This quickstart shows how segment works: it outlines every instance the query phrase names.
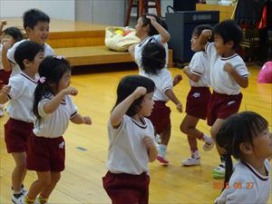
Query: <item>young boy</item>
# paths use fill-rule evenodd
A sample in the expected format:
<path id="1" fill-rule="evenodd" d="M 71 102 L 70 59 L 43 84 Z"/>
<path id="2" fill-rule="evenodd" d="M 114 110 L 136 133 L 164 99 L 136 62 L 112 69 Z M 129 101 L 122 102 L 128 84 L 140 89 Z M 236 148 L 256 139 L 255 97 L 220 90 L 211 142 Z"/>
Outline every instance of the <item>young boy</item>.
<path id="1" fill-rule="evenodd" d="M 8 101 L 7 110 L 10 118 L 4 126 L 5 138 L 7 152 L 10 153 L 15 161 L 15 167 L 12 172 L 12 187 L 13 193 L 11 199 L 13 204 L 22 204 L 24 195 L 26 192 L 23 183 L 26 173 L 26 149 L 28 136 L 32 133 L 34 117 L 32 111 L 34 91 L 36 87 L 36 77 L 40 63 L 44 57 L 43 47 L 38 43 L 31 41 L 23 41 L 17 48 L 15 52 L 15 58 L 16 62 L 21 68 L 21 73 L 14 76 L 9 79 L 9 84 L 3 86 L 2 91 L 0 94 L 0 103 L 4 103 Z"/>
<path id="2" fill-rule="evenodd" d="M 208 43 L 205 49 L 206 49 L 207 54 L 210 64 L 211 87 L 214 89 L 209 103 L 208 112 L 208 125 L 212 126 L 210 131 L 213 138 L 214 139 L 223 122 L 230 116 L 238 112 L 239 110 L 242 99 L 242 94 L 239 88 L 246 88 L 248 85 L 248 80 L 249 72 L 242 58 L 235 51 L 242 39 L 242 32 L 238 25 L 232 20 L 226 20 L 216 25 L 213 31 L 214 39 L 214 43 Z M 224 178 L 225 172 L 225 162 L 222 156 L 223 152 L 217 145 L 218 152 L 221 158 L 221 164 L 213 170 L 213 178 Z M 204 44 L 212 35 L 212 30 L 203 30 L 201 36 L 200 36 Z"/>
<path id="3" fill-rule="evenodd" d="M 50 19 L 48 15 L 41 11 L 37 9 L 31 9 L 27 11 L 26 11 L 23 16 L 23 25 L 29 40 L 37 43 L 43 46 L 44 48 L 44 55 L 47 56 L 54 55 L 54 52 L 52 48 L 47 44 L 46 43 L 47 38 L 48 40 L 49 32 L 49 27 Z M 3 52 L 3 56 L 5 55 L 10 62 L 10 70 L 12 70 L 11 76 L 13 76 L 19 73 L 20 73 L 20 68 L 18 64 L 16 62 L 14 58 L 14 54 L 16 49 L 20 43 L 24 42 L 26 40 L 23 40 L 13 45 L 13 47 L 8 50 L 2 51 L 6 52 L 6 56 Z"/>

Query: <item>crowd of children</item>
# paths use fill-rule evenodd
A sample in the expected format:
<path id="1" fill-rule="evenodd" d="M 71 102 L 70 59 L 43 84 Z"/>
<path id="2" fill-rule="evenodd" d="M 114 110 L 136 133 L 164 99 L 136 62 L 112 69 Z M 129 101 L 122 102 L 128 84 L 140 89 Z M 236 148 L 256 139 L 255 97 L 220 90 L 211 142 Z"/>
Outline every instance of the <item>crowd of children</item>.
<path id="1" fill-rule="evenodd" d="M 92 125 L 91 117 L 79 115 L 71 96 L 76 96 L 78 92 L 76 88 L 70 86 L 71 66 L 64 57 L 54 55 L 54 51 L 46 42 L 49 32 L 50 17 L 39 9 L 30 9 L 23 14 L 23 23 L 28 39 L 24 39 L 20 30 L 16 27 L 2 28 L 8 23 L 1 20 L 0 29 L 1 34 L 0 87 L 0 115 L 3 115 L 2 105 L 8 102 L 6 109 L 9 117 L 4 127 L 6 147 L 16 163 L 11 175 L 12 203 L 19 204 L 47 203 L 50 196 L 61 177 L 61 173 L 65 168 L 65 142 L 63 135 L 70 121 L 77 124 Z M 213 29 L 207 25 L 199 25 L 193 31 L 191 39 L 191 49 L 195 52 L 189 64 L 183 70 L 189 81 L 191 88 L 187 96 L 185 116 L 180 125 L 180 129 L 187 137 L 191 156 L 180 163 L 185 166 L 200 165 L 200 156 L 197 144 L 197 139 L 204 142 L 203 151 L 210 151 L 215 143 L 222 163 L 213 170 L 213 178 L 225 178 L 224 188 L 220 196 L 216 199 L 214 203 L 264 203 L 268 201 L 270 186 L 270 166 L 268 160 L 272 153 L 271 147 L 272 135 L 268 129 L 268 122 L 260 115 L 251 111 L 238 113 L 243 96 L 240 89 L 248 86 L 249 72 L 242 58 L 235 52 L 242 39 L 242 31 L 232 19 L 218 23 Z M 103 178 L 103 187 L 114 204 L 132 203 L 148 204 L 150 176 L 147 163 L 157 160 L 163 164 L 170 164 L 166 157 L 166 152 L 171 135 L 171 109 L 166 105 L 169 100 L 174 103 L 178 112 L 183 112 L 183 106 L 173 90 L 182 78 L 180 74 L 173 78 L 167 68 L 168 56 L 168 42 L 170 38 L 165 22 L 153 14 L 140 16 L 135 27 L 136 34 L 140 39 L 140 43 L 130 47 L 129 52 L 139 68 L 139 75 L 124 76 L 118 84 L 116 103 L 111 111 L 107 126 L 109 143 L 106 174 Z M 24 180 L 27 170 L 36 171 L 37 178 L 26 191 Z M 210 136 L 196 128 L 200 119 L 207 120 L 207 124 L 211 127 Z M 232 188 L 239 180 L 242 190 Z M 238 164 L 232 165 L 231 155 L 238 160 Z"/>

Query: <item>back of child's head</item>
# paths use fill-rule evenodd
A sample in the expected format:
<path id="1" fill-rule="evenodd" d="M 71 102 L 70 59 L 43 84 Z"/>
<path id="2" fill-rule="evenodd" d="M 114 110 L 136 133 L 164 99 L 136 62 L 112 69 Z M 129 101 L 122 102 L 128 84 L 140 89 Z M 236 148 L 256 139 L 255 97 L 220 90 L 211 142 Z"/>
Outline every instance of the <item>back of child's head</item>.
<path id="1" fill-rule="evenodd" d="M 241 42 L 243 38 L 242 30 L 234 20 L 226 20 L 219 23 L 214 27 L 213 32 L 214 35 L 218 35 L 222 37 L 224 43 L 226 43 L 230 41 L 233 41 L 233 49 L 235 49 L 239 47 Z"/>
<path id="2" fill-rule="evenodd" d="M 52 95 L 57 95 L 56 90 L 62 77 L 65 73 L 70 72 L 72 68 L 70 64 L 64 57 L 60 56 L 48 56 L 43 59 L 39 66 L 39 74 L 40 78 L 38 81 L 38 83 L 34 93 L 34 96 L 33 111 L 38 120 L 42 120 L 38 112 L 38 104 L 40 100 L 44 97 L 49 97 Z"/>
<path id="3" fill-rule="evenodd" d="M 21 41 L 23 39 L 23 35 L 20 29 L 16 27 L 9 27 L 5 29 L 4 28 L 3 33 L 6 35 L 11 36 L 14 40 L 16 42 Z"/>
<path id="4" fill-rule="evenodd" d="M 147 92 L 145 93 L 149 93 L 154 92 L 155 88 L 155 85 L 153 81 L 152 80 L 142 76 L 136 75 L 130 75 L 121 79 L 117 88 L 117 99 L 116 103 L 114 107 L 116 106 L 124 100 L 130 95 L 138 88 L 136 87 L 142 87 L 146 88 Z M 141 97 L 140 97 L 134 101 L 126 113 L 127 115 L 131 117 L 138 113 L 139 112 L 141 108 L 141 104 L 144 96 L 143 96 Z"/>
<path id="5" fill-rule="evenodd" d="M 50 18 L 47 14 L 40 10 L 36 9 L 31 9 L 27 11 L 23 14 L 23 25 L 25 29 L 28 27 L 32 29 L 36 26 L 38 22 L 46 22 L 50 23 Z"/>
<path id="6" fill-rule="evenodd" d="M 144 14 L 143 16 L 142 14 L 143 27 L 148 26 L 149 26 L 148 35 L 151 36 L 159 34 L 157 30 L 151 23 L 150 19 L 148 18 L 147 17 L 147 16 L 151 16 L 155 18 L 158 23 L 162 22 L 161 21 L 161 19 L 157 16 L 153 14 Z"/>
<path id="7" fill-rule="evenodd" d="M 141 61 L 142 59 L 142 64 L 144 71 L 148 74 L 152 74 L 156 75 L 159 71 L 160 70 L 164 68 L 165 64 L 166 56 L 166 52 L 164 46 L 163 46 L 159 43 L 147 43 L 144 47 L 142 52 L 142 56 Z"/>
<path id="8" fill-rule="evenodd" d="M 257 113 L 249 111 L 245 111 L 231 116 L 225 120 L 220 129 L 216 135 L 216 141 L 219 146 L 224 149 L 224 153 L 226 160 L 226 175 L 225 180 L 227 183 L 232 173 L 232 165 L 231 156 L 237 159 L 243 159 L 241 148 L 241 144 L 245 143 L 248 144 L 253 145 L 253 139 L 259 135 L 268 128 L 268 124 L 267 120 Z"/>
<path id="9" fill-rule="evenodd" d="M 16 62 L 19 66 L 22 69 L 20 70 L 25 70 L 25 60 L 27 60 L 29 62 L 33 62 L 35 57 L 38 53 L 43 51 L 45 49 L 41 45 L 35 42 L 26 40 L 26 41 L 23 42 L 19 44 L 15 51 L 14 56 Z"/>

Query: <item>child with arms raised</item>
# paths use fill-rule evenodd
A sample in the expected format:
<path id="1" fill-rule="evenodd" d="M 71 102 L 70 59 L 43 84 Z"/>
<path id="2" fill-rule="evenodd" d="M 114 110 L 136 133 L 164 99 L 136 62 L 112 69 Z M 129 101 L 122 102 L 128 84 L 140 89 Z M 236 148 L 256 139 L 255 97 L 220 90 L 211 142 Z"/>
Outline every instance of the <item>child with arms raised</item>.
<path id="1" fill-rule="evenodd" d="M 212 149 L 214 145 L 213 139 L 202 132 L 196 128 L 199 119 L 205 120 L 207 116 L 208 104 L 211 94 L 209 87 L 210 85 L 210 67 L 206 52 L 205 51 L 205 43 L 201 45 L 199 36 L 200 36 L 203 30 L 212 28 L 208 25 L 200 25 L 195 27 L 192 34 L 191 43 L 191 48 L 195 53 L 192 58 L 188 66 L 184 67 L 183 71 L 189 79 L 189 81 L 191 88 L 187 96 L 186 111 L 186 115 L 183 120 L 180 126 L 181 131 L 187 135 L 187 137 L 191 152 L 191 157 L 181 162 L 183 166 L 194 166 L 200 164 L 200 155 L 198 149 L 197 143 L 197 139 L 201 140 L 205 142 L 203 148 L 204 151 L 208 151 Z"/>
<path id="2" fill-rule="evenodd" d="M 216 25 L 213 30 L 203 30 L 201 36 L 200 35 L 202 43 L 206 43 L 209 38 L 214 34 L 214 43 L 207 43 L 206 48 L 205 47 L 210 64 L 210 80 L 213 90 L 209 104 L 207 121 L 208 125 L 212 126 L 210 132 L 214 140 L 217 132 L 226 118 L 238 112 L 240 107 L 243 96 L 240 89 L 248 87 L 248 82 L 249 72 L 243 60 L 236 52 L 236 50 L 239 46 L 242 39 L 242 31 L 235 21 L 231 20 L 225 20 Z M 224 178 L 225 172 L 225 162 L 220 147 L 216 146 L 221 159 L 221 164 L 213 170 L 213 178 Z"/>
<path id="3" fill-rule="evenodd" d="M 70 95 L 77 95 L 77 89 L 70 87 L 71 67 L 67 60 L 60 56 L 47 56 L 42 62 L 39 67 L 39 74 L 40 78 L 34 94 L 34 98 L 33 111 L 36 117 L 33 132 L 30 136 L 28 143 L 27 169 L 37 171 L 38 179 L 32 183 L 25 199 L 25 204 L 33 204 L 38 194 L 40 204 L 45 204 L 55 187 L 61 176 L 61 171 L 64 171 L 65 153 L 65 142 L 62 135 L 63 135 L 68 126 L 69 120 L 76 124 L 91 124 L 91 120 L 89 116 L 84 117 L 79 114 L 76 107 L 72 101 Z"/>
<path id="4" fill-rule="evenodd" d="M 44 56 L 43 47 L 37 43 L 30 41 L 25 41 L 18 46 L 15 52 L 15 59 L 21 69 L 20 73 L 14 76 L 9 79 L 9 84 L 3 86 L 0 96 L 1 102 L 9 102 L 7 106 L 7 111 L 10 118 L 4 126 L 5 136 L 5 140 L 8 153 L 11 153 L 15 162 L 15 167 L 12 172 L 11 182 L 13 191 L 12 198 L 12 202 L 16 204 L 23 204 L 23 195 L 27 192 L 23 184 L 26 173 L 27 140 L 32 132 L 34 116 L 32 111 L 33 99 L 33 95 L 37 84 L 36 79 L 36 75 L 38 71 L 38 67 Z"/>
<path id="5" fill-rule="evenodd" d="M 223 191 L 220 196 L 216 199 L 215 203 L 218 204 L 233 203 L 246 204 L 251 203 L 256 204 L 263 203 L 267 203 L 270 193 L 271 178 L 270 171 L 270 163 L 268 159 L 272 156 L 272 134 L 268 128 L 268 123 L 265 118 L 258 114 L 250 111 L 245 111 L 231 116 L 223 123 L 216 136 L 216 140 L 218 144 L 223 150 L 226 162 L 225 183 Z M 231 156 L 232 156 L 239 161 L 233 166 Z"/>
<path id="6" fill-rule="evenodd" d="M 38 43 L 44 47 L 44 52 L 45 56 L 55 55 L 53 49 L 45 42 L 48 38 L 49 34 L 49 27 L 50 19 L 48 15 L 42 11 L 41 11 L 37 9 L 30 9 L 25 12 L 23 16 L 23 25 L 29 40 Z M 14 59 L 14 53 L 18 45 L 24 41 L 26 40 L 24 40 L 14 44 L 10 49 L 3 51 L 3 56 L 7 57 L 6 58 L 6 71 L 10 70 L 11 72 L 12 70 L 11 76 L 17 75 L 20 71 L 20 70 L 18 65 Z"/>
<path id="7" fill-rule="evenodd" d="M 104 188 L 114 204 L 137 203 L 147 204 L 149 196 L 149 180 L 148 161 L 152 162 L 156 159 L 157 153 L 154 137 L 154 129 L 150 120 L 144 117 L 150 115 L 152 111 L 154 103 L 152 98 L 155 87 L 154 81 L 142 76 L 125 76 L 120 82 L 117 89 L 117 100 L 109 118 L 108 127 L 109 145 L 107 166 L 108 170 L 107 174 L 103 177 L 103 184 Z"/>
<path id="8" fill-rule="evenodd" d="M 178 111 L 182 113 L 182 105 L 180 101 L 176 96 L 173 91 L 173 82 L 171 74 L 169 70 L 164 68 L 165 61 L 166 57 L 166 53 L 164 47 L 159 43 L 151 43 L 146 44 L 143 49 L 142 53 L 142 57 L 143 75 L 150 79 L 154 81 L 156 88 L 154 92 L 153 99 L 155 103 L 152 113 L 148 118 L 152 121 L 155 129 L 155 134 L 160 134 L 160 143 L 158 146 L 158 155 L 157 159 L 163 164 L 167 164 L 170 162 L 165 158 L 167 146 L 169 142 L 171 134 L 171 122 L 170 118 L 171 110 L 166 104 L 169 99 L 175 104 Z"/>

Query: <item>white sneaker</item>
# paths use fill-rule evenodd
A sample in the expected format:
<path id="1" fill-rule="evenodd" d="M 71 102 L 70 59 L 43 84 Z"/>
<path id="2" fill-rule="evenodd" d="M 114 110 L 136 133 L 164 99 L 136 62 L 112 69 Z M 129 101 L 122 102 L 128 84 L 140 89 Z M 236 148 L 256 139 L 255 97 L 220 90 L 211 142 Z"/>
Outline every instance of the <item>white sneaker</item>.
<path id="1" fill-rule="evenodd" d="M 25 202 L 24 201 L 24 197 L 23 193 L 19 193 L 21 194 L 12 194 L 11 199 L 14 204 L 24 204 Z"/>
<path id="2" fill-rule="evenodd" d="M 195 157 L 191 157 L 189 158 L 188 158 L 183 161 L 182 160 L 182 165 L 185 166 L 195 166 L 200 165 L 200 157 L 194 158 Z"/>
<path id="3" fill-rule="evenodd" d="M 4 116 L 4 110 L 2 109 L 0 109 L 0 117 Z"/>
<path id="4" fill-rule="evenodd" d="M 205 151 L 209 151 L 213 149 L 214 145 L 214 141 L 213 138 L 206 136 L 204 138 L 204 142 L 205 142 L 203 146 L 203 150 Z"/>
<path id="5" fill-rule="evenodd" d="M 27 195 L 27 191 L 28 192 L 26 188 L 25 189 L 24 185 L 22 185 L 21 190 L 21 192 L 24 196 Z"/>

